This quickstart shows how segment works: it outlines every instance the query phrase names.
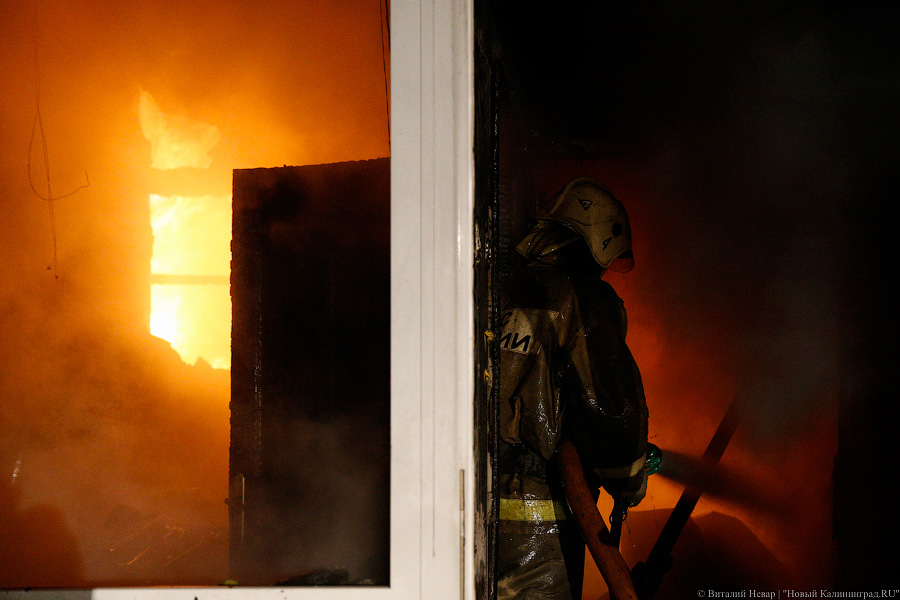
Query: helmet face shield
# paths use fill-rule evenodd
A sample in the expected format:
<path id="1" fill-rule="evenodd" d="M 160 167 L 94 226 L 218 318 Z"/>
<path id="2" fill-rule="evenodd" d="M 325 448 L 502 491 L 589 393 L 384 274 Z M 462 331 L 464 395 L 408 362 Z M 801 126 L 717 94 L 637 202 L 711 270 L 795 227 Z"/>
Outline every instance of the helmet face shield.
<path id="1" fill-rule="evenodd" d="M 587 177 L 580 177 L 570 181 L 556 197 L 537 215 L 538 219 L 555 221 L 565 224 L 585 240 L 596 262 L 603 267 L 618 272 L 628 272 L 633 266 L 633 257 L 631 247 L 631 231 L 627 214 L 622 204 L 597 180 Z"/>

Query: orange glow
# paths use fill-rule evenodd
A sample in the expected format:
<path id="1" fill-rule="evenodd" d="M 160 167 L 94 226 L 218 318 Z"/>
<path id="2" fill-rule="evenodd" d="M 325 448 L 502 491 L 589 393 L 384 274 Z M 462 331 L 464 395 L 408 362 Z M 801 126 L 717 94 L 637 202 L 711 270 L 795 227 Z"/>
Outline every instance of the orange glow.
<path id="1" fill-rule="evenodd" d="M 7 0 L 0 5 L 0 79 L 5 93 L 0 94 L 0 190 L 0 283 L 0 350 L 5 366 L 0 382 L 0 411 L 6 419 L 0 437 L 0 588 L 75 588 L 135 586 L 214 586 L 227 579 L 229 440 L 230 357 L 229 238 L 232 170 L 370 159 L 390 155 L 378 3 L 293 2 L 217 3 L 214 10 L 199 2 L 83 2 Z M 60 195 L 91 184 L 49 207 L 29 189 L 29 170 L 38 193 Z M 42 123 L 34 123 L 39 101 Z"/>
<path id="2" fill-rule="evenodd" d="M 151 315 L 151 333 L 168 341 L 186 363 L 193 364 L 201 358 L 217 369 L 230 369 L 230 347 L 231 305 L 228 285 L 190 285 L 154 284 L 151 290 L 151 300 L 153 308 Z"/>
<path id="3" fill-rule="evenodd" d="M 154 335 L 168 341 L 186 363 L 193 364 L 200 358 L 214 367 L 226 369 L 230 367 L 230 333 L 231 311 L 229 290 L 231 210 L 230 196 L 191 196 L 150 194 L 151 223 L 153 235 L 150 331 Z M 152 168 L 160 170 L 187 168 L 208 168 L 212 163 L 210 152 L 219 142 L 221 134 L 217 127 L 182 115 L 164 113 L 150 94 L 142 89 L 137 109 L 143 135 L 151 144 Z"/>
<path id="4" fill-rule="evenodd" d="M 141 90 L 138 111 L 143 136 L 151 143 L 152 168 L 165 170 L 188 167 L 208 168 L 212 162 L 209 152 L 216 146 L 221 138 L 221 133 L 217 127 L 181 115 L 164 113 L 159 107 L 154 99 L 148 92 Z"/>
<path id="5" fill-rule="evenodd" d="M 166 196 L 150 194 L 151 222 L 154 239 L 151 266 L 152 275 L 150 328 L 152 334 L 168 341 L 186 363 L 194 364 L 200 357 L 216 368 L 230 368 L 230 337 L 231 307 L 228 282 L 230 265 L 231 197 L 204 196 L 200 197 Z"/>
<path id="6" fill-rule="evenodd" d="M 150 193 L 151 222 L 154 238 L 151 270 L 154 274 L 208 276 L 228 276 L 230 268 L 231 212 L 231 196 L 162 196 Z"/>

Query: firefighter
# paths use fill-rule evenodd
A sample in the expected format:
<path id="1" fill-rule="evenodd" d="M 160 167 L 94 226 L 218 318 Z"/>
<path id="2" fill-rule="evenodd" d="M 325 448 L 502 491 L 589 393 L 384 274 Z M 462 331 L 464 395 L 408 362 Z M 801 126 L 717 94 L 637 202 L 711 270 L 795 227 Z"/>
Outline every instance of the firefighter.
<path id="1" fill-rule="evenodd" d="M 602 487 L 614 498 L 617 506 L 635 506 L 646 492 L 647 410 L 639 371 L 625 341 L 627 322 L 622 300 L 602 277 L 606 269 L 625 272 L 633 267 L 630 226 L 624 206 L 598 181 L 584 176 L 570 181 L 538 214 L 534 227 L 516 248 L 523 262 L 503 285 L 501 306 L 500 487 L 500 534 L 498 558 L 498 597 L 502 600 L 580 600 L 583 575 L 584 544 L 564 499 L 561 478 L 554 454 L 562 436 L 574 443 L 597 498 Z"/>

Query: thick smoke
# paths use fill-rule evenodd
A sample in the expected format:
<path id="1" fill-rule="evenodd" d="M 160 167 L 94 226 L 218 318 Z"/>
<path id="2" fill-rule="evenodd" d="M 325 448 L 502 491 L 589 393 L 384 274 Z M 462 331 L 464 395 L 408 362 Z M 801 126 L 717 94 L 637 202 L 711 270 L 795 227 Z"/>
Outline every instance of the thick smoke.
<path id="1" fill-rule="evenodd" d="M 861 100 L 860 81 L 877 97 L 876 89 L 897 85 L 899 79 L 863 62 L 834 29 L 836 15 L 820 15 L 797 6 L 785 16 L 764 15 L 750 25 L 727 24 L 731 40 L 719 47 L 721 33 L 710 33 L 695 60 L 709 62 L 717 76 L 685 85 L 706 97 L 705 112 L 673 111 L 681 119 L 679 128 L 649 119 L 664 135 L 647 134 L 646 159 L 634 172 L 648 193 L 644 228 L 635 235 L 645 237 L 646 270 L 636 274 L 634 294 L 658 330 L 680 377 L 665 368 L 647 371 L 658 444 L 700 453 L 729 400 L 740 401 L 744 415 L 738 434 L 721 465 L 753 481 L 770 501 L 764 511 L 755 494 L 715 496 L 715 487 L 708 489 L 713 508 L 741 517 L 786 569 L 773 581 L 800 589 L 835 586 L 832 474 L 837 447 L 838 403 L 856 374 L 847 371 L 846 354 L 860 323 L 851 276 L 861 261 L 882 262 L 881 256 L 856 256 L 854 237 L 869 234 L 848 213 L 848 207 L 870 202 L 856 186 L 873 172 L 860 165 L 855 139 L 868 134 L 849 127 L 869 111 L 867 128 L 877 128 L 881 101 Z M 720 47 L 727 58 L 713 54 Z"/>
<path id="2" fill-rule="evenodd" d="M 184 365 L 167 344 L 154 338 L 126 334 L 114 327 L 82 318 L 70 310 L 76 299 L 48 308 L 27 310 L 9 301 L 4 307 L 4 327 L 3 430 L 2 438 L 4 511 L 12 522 L 11 535 L 3 544 L 2 559 L 9 568 L 0 569 L 5 587 L 46 586 L 179 581 L 186 584 L 195 577 L 204 583 L 216 583 L 223 575 L 220 557 L 227 539 L 222 501 L 227 493 L 227 419 L 228 373 Z M 47 551 L 67 557 L 54 569 L 40 568 Z M 41 526 L 35 527 L 36 515 L 43 513 Z"/>
<path id="3" fill-rule="evenodd" d="M 896 191 L 884 165 L 896 157 L 888 118 L 896 104 L 900 76 L 881 54 L 890 48 L 888 22 L 897 22 L 889 11 L 844 11 L 795 2 L 782 6 L 696 2 L 643 8 L 619 3 L 586 9 L 572 28 L 556 35 L 542 24 L 571 18 L 560 13 L 499 28 L 504 39 L 512 121 L 501 155 L 508 200 L 527 213 L 576 175 L 592 175 L 605 182 L 629 209 L 635 243 L 635 270 L 607 276 L 629 309 L 629 343 L 643 372 L 649 407 L 651 440 L 672 454 L 674 466 L 652 480 L 648 497 L 637 510 L 652 512 L 654 524 L 635 516 L 635 537 L 624 542 L 632 563 L 645 559 L 666 518 L 663 509 L 673 506 L 684 483 L 705 481 L 708 491 L 696 509 L 699 519 L 720 512 L 738 520 L 706 519 L 718 531 L 699 536 L 677 558 L 672 576 L 707 590 L 729 579 L 720 575 L 728 558 L 735 586 L 753 579 L 727 547 L 753 536 L 772 557 L 756 564 L 769 572 L 755 580 L 797 589 L 834 586 L 841 566 L 834 558 L 832 477 L 840 427 L 855 427 L 845 414 L 838 422 L 838 407 L 859 404 L 864 419 L 871 408 L 846 393 L 876 372 L 854 348 L 871 349 L 878 322 L 894 331 L 887 312 L 865 315 L 866 311 L 886 308 L 879 271 L 890 262 L 883 255 L 889 239 L 878 219 L 880 203 Z M 716 472 L 702 469 L 687 459 L 700 457 L 732 400 L 741 403 L 742 421 Z M 589 577 L 584 597 L 599 594 L 599 576 Z M 844 530 L 846 552 L 878 552 L 856 546 Z M 720 560 L 705 569 L 699 565 L 717 550 Z M 885 448 L 879 439 L 861 439 L 863 447 Z M 842 481 L 844 495 L 851 489 L 867 483 Z M 496 8 L 498 22 L 511 16 Z M 594 104 L 581 109 L 585 96 Z"/>
<path id="4" fill-rule="evenodd" d="M 167 343 L 149 336 L 150 193 L 229 194 L 232 169 L 355 160 L 389 155 L 379 4 L 352 2 L 146 2 L 14 0 L 0 6 L 0 280 L 0 513 L 0 587 L 219 583 L 226 577 L 229 374 L 201 365 L 184 365 Z M 151 169 L 151 146 L 142 133 L 138 115 L 142 90 L 152 95 L 161 111 L 213 125 L 222 134 L 208 168 L 168 173 Z M 49 204 L 35 194 L 57 197 L 76 191 Z"/>

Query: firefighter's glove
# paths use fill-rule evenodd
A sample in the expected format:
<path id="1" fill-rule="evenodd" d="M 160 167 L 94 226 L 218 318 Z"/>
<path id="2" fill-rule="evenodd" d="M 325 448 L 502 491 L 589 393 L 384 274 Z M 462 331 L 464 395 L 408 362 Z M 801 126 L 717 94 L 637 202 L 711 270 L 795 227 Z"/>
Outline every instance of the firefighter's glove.
<path id="1" fill-rule="evenodd" d="M 646 495 L 647 487 L 648 476 L 646 471 L 642 469 L 639 473 L 632 477 L 629 481 L 629 487 L 627 493 L 626 493 L 629 506 L 634 507 L 638 505 Z"/>
<path id="2" fill-rule="evenodd" d="M 607 480 L 603 486 L 617 504 L 622 504 L 631 507 L 637 506 L 642 501 L 646 494 L 647 488 L 647 473 L 643 469 L 630 478 Z"/>

